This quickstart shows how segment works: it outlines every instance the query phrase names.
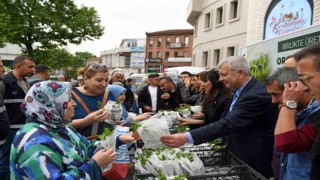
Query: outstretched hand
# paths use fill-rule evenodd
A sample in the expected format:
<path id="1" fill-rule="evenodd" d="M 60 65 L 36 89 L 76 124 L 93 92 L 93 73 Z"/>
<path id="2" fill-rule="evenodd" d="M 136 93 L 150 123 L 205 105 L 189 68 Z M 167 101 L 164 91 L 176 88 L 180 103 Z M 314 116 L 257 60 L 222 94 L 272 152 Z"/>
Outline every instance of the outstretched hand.
<path id="1" fill-rule="evenodd" d="M 168 146 L 176 148 L 180 147 L 187 143 L 188 141 L 187 135 L 185 133 L 181 133 L 179 134 L 175 134 L 167 136 L 163 136 L 160 138 L 161 142 Z"/>
<path id="2" fill-rule="evenodd" d="M 126 144 L 137 140 L 141 140 L 141 139 L 137 131 L 133 131 L 135 132 L 130 132 L 126 134 L 120 136 L 119 139 L 122 143 Z"/>

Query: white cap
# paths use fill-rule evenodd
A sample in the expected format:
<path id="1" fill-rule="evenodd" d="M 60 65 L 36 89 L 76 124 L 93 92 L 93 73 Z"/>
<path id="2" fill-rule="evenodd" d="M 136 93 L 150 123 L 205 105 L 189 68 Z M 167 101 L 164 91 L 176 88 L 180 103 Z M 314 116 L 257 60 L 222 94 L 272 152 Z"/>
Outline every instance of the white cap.
<path id="1" fill-rule="evenodd" d="M 112 69 L 111 76 L 115 73 L 121 73 L 123 76 L 125 74 L 123 69 L 119 68 L 115 68 L 113 71 Z"/>

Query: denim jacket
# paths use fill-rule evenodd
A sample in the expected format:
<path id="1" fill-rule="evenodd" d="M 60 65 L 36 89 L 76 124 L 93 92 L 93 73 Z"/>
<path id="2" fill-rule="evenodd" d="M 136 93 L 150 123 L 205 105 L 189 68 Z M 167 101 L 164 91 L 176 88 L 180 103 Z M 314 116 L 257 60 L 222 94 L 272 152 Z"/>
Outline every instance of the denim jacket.
<path id="1" fill-rule="evenodd" d="M 293 153 L 281 153 L 280 158 L 280 179 L 283 180 L 309 180 L 310 178 L 311 166 L 311 160 L 310 156 L 309 151 L 303 151 L 305 152 Z M 309 116 L 320 108 L 318 103 L 314 100 L 311 101 L 311 102 L 304 111 L 298 112 L 298 113 L 296 117 L 296 122 L 297 128 L 301 128 L 301 127 L 308 122 L 306 120 L 308 116 Z"/>

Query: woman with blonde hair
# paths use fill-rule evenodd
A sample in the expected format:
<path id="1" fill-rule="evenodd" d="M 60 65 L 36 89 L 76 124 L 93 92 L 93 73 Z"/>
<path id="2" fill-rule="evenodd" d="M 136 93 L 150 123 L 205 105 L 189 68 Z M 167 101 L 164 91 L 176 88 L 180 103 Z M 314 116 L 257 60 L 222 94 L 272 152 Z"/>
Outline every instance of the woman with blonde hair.
<path id="1" fill-rule="evenodd" d="M 84 84 L 82 86 L 74 88 L 72 92 L 73 100 L 78 104 L 75 108 L 75 114 L 72 120 L 71 125 L 79 132 L 83 135 L 87 137 L 92 136 L 103 133 L 104 129 L 107 125 L 104 121 L 106 120 L 108 116 L 106 110 L 103 108 L 108 99 L 108 91 L 105 90 L 108 84 L 109 76 L 108 70 L 105 65 L 97 64 L 90 64 L 85 67 L 79 70 L 80 75 L 82 75 Z"/>

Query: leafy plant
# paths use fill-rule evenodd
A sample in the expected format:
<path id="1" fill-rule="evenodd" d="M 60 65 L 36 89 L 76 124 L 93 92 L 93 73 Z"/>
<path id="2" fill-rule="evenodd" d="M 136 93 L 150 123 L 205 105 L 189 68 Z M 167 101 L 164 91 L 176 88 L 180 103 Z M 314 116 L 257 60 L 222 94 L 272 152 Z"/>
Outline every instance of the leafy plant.
<path id="1" fill-rule="evenodd" d="M 249 62 L 250 68 L 250 72 L 252 76 L 259 80 L 264 80 L 270 73 L 271 69 L 268 64 L 268 56 L 266 54 L 262 53 L 260 53 L 258 58 Z"/>
<path id="2" fill-rule="evenodd" d="M 179 124 L 178 127 L 178 132 L 181 133 L 186 131 L 188 127 L 187 125 L 183 125 Z"/>
<path id="3" fill-rule="evenodd" d="M 138 122 L 134 122 L 130 123 L 132 124 L 130 127 L 130 131 L 137 131 L 137 130 L 142 124 Z"/>
<path id="4" fill-rule="evenodd" d="M 161 169 L 159 169 L 157 170 L 158 174 L 158 180 L 167 180 L 166 176 L 164 174 Z"/>
<path id="5" fill-rule="evenodd" d="M 114 130 L 108 129 L 110 128 L 105 128 L 104 132 L 100 135 L 97 137 L 101 140 L 103 140 L 107 137 L 111 136 Z"/>
<path id="6" fill-rule="evenodd" d="M 181 174 L 173 178 L 173 180 L 183 180 L 187 179 L 185 175 Z"/>
<path id="7" fill-rule="evenodd" d="M 99 109 L 104 107 L 101 107 L 101 103 L 103 103 L 101 101 L 97 101 L 98 106 L 98 110 Z"/>

